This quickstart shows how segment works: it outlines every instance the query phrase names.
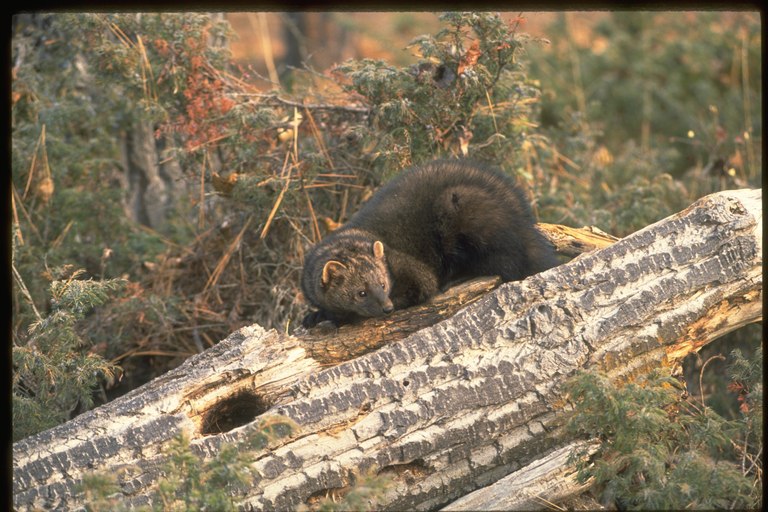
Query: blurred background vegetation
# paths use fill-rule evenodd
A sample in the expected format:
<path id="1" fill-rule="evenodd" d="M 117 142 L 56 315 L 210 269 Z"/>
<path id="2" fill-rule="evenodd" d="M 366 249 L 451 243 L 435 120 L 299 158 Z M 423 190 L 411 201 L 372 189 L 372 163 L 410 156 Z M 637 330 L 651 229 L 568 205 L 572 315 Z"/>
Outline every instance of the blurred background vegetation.
<path id="1" fill-rule="evenodd" d="M 404 168 L 439 156 L 468 156 L 494 164 L 526 183 L 539 219 L 574 226 L 593 225 L 621 237 L 680 210 L 703 195 L 726 188 L 761 187 L 762 106 L 760 17 L 754 12 L 459 13 L 347 13 L 19 14 L 12 19 L 12 164 L 13 376 L 14 440 L 38 431 L 137 387 L 251 322 L 289 332 L 306 310 L 298 286 L 304 250 L 337 223 L 344 222 L 379 185 Z M 739 389 L 727 390 L 726 361 L 709 357 L 738 345 L 749 360 L 762 342 L 760 326 L 748 326 L 686 362 L 690 391 L 727 418 L 739 417 Z M 704 390 L 698 389 L 700 371 L 707 360 Z"/>

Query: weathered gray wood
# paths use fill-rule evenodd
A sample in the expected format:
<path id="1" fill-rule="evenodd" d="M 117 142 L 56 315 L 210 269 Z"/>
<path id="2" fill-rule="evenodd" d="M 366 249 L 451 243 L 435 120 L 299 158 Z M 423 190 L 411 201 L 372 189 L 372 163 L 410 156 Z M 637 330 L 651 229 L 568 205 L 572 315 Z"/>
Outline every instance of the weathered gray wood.
<path id="1" fill-rule="evenodd" d="M 579 494 L 591 486 L 593 482 L 578 483 L 576 479 L 576 469 L 567 463 L 572 452 L 586 452 L 584 456 L 594 454 L 600 444 L 583 441 L 576 441 L 557 449 L 543 457 L 483 488 L 468 494 L 450 504 L 441 510 L 448 511 L 510 511 L 551 509 L 553 505 L 568 497 Z"/>
<path id="2" fill-rule="evenodd" d="M 66 424 L 15 443 L 13 450 L 13 497 L 16 509 L 76 508 L 84 503 L 76 487 L 84 473 L 95 470 L 118 474 L 126 504 L 148 504 L 152 485 L 157 481 L 168 441 L 184 429 L 190 434 L 194 451 L 207 459 L 224 443 L 241 441 L 267 416 L 283 415 L 297 422 L 301 431 L 256 454 L 254 485 L 235 498 L 245 510 L 294 510 L 312 496 L 349 485 L 359 473 L 372 470 L 391 475 L 395 482 L 375 508 L 424 510 L 442 507 L 473 491 L 528 466 L 569 443 L 561 427 L 567 415 L 561 382 L 580 369 L 599 369 L 621 379 L 676 360 L 730 330 L 762 319 L 762 227 L 761 190 L 743 190 L 710 195 L 682 212 L 646 228 L 602 250 L 581 255 L 569 263 L 517 283 L 506 283 L 445 321 L 353 360 L 325 369 L 307 353 L 310 341 L 251 326 L 235 333 L 220 344 L 118 400 L 87 413 Z"/>

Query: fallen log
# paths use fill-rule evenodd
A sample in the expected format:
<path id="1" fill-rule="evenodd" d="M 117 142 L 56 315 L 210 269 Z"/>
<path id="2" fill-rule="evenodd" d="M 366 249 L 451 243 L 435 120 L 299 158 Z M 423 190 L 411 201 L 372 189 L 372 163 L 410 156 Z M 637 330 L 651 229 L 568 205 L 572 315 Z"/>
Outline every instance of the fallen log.
<path id="1" fill-rule="evenodd" d="M 323 364 L 336 364 L 353 358 L 404 338 L 413 333 L 452 316 L 461 309 L 501 284 L 499 277 L 487 277 L 472 280 L 454 287 L 424 304 L 404 310 L 397 311 L 387 317 L 370 320 L 361 325 L 345 325 L 338 328 L 328 325 L 323 325 L 308 332 L 300 327 L 293 333 L 308 341 L 306 347 L 310 356 Z M 573 228 L 559 225 L 540 223 L 537 228 L 550 240 L 558 254 L 572 257 L 591 250 L 607 247 L 618 239 L 593 227 Z"/>
<path id="2" fill-rule="evenodd" d="M 448 511 L 507 511 L 551 509 L 558 503 L 589 488 L 593 482 L 578 483 L 576 479 L 576 469 L 567 463 L 572 452 L 585 449 L 590 456 L 597 451 L 598 444 L 582 441 L 576 441 L 557 449 L 543 457 L 483 488 L 472 492 L 451 503 L 441 510 Z"/>
<path id="3" fill-rule="evenodd" d="M 470 303 L 448 319 L 340 364 L 334 363 L 346 349 L 335 349 L 327 336 L 321 343 L 312 333 L 291 336 L 253 326 L 239 330 L 214 347 L 186 361 L 182 366 L 114 401 L 49 430 L 13 444 L 13 504 L 17 510 L 82 508 L 82 476 L 95 471 L 117 475 L 122 501 L 128 506 L 151 505 L 156 499 L 153 489 L 162 475 L 168 444 L 183 431 L 189 434 L 192 450 L 203 459 L 211 458 L 226 443 L 244 442 L 264 418 L 283 415 L 297 424 L 299 430 L 254 453 L 252 485 L 236 489 L 233 501 L 244 510 L 292 510 L 326 493 L 347 488 L 362 473 L 388 474 L 393 483 L 375 505 L 376 510 L 425 510 L 461 504 L 458 499 L 518 471 L 549 466 L 542 462 L 559 455 L 572 442 L 561 428 L 568 414 L 561 384 L 580 369 L 598 369 L 619 380 L 665 365 L 671 365 L 726 332 L 762 319 L 762 219 L 761 190 L 740 190 L 709 195 L 681 212 L 601 249 L 579 256 L 570 262 L 517 283 L 506 283 Z M 489 491 L 495 502 L 514 503 Z M 482 498 L 472 500 L 472 507 L 482 508 Z M 539 482 L 552 480 L 539 473 Z M 334 354 L 322 360 L 316 354 Z"/>

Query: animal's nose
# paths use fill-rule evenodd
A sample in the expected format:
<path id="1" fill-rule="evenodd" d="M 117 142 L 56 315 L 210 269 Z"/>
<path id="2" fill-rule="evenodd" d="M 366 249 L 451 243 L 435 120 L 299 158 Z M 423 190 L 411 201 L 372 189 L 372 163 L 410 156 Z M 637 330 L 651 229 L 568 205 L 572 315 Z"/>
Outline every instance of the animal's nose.
<path id="1" fill-rule="evenodd" d="M 391 304 L 390 304 L 383 306 L 382 309 L 385 314 L 390 314 L 394 309 L 393 305 Z"/>

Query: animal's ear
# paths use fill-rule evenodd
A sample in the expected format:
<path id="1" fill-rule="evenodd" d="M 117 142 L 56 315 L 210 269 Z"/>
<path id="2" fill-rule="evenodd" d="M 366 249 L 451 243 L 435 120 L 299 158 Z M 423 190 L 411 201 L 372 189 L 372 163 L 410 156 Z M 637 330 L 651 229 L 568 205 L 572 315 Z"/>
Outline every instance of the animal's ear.
<path id="1" fill-rule="evenodd" d="M 378 240 L 376 240 L 373 245 L 373 251 L 375 258 L 380 259 L 384 258 L 384 247 L 382 242 Z"/>
<path id="2" fill-rule="evenodd" d="M 337 278 L 343 271 L 347 269 L 345 265 L 338 261 L 334 260 L 329 260 L 324 266 L 322 272 L 321 278 L 321 282 L 324 287 L 328 285 L 332 279 Z"/>

